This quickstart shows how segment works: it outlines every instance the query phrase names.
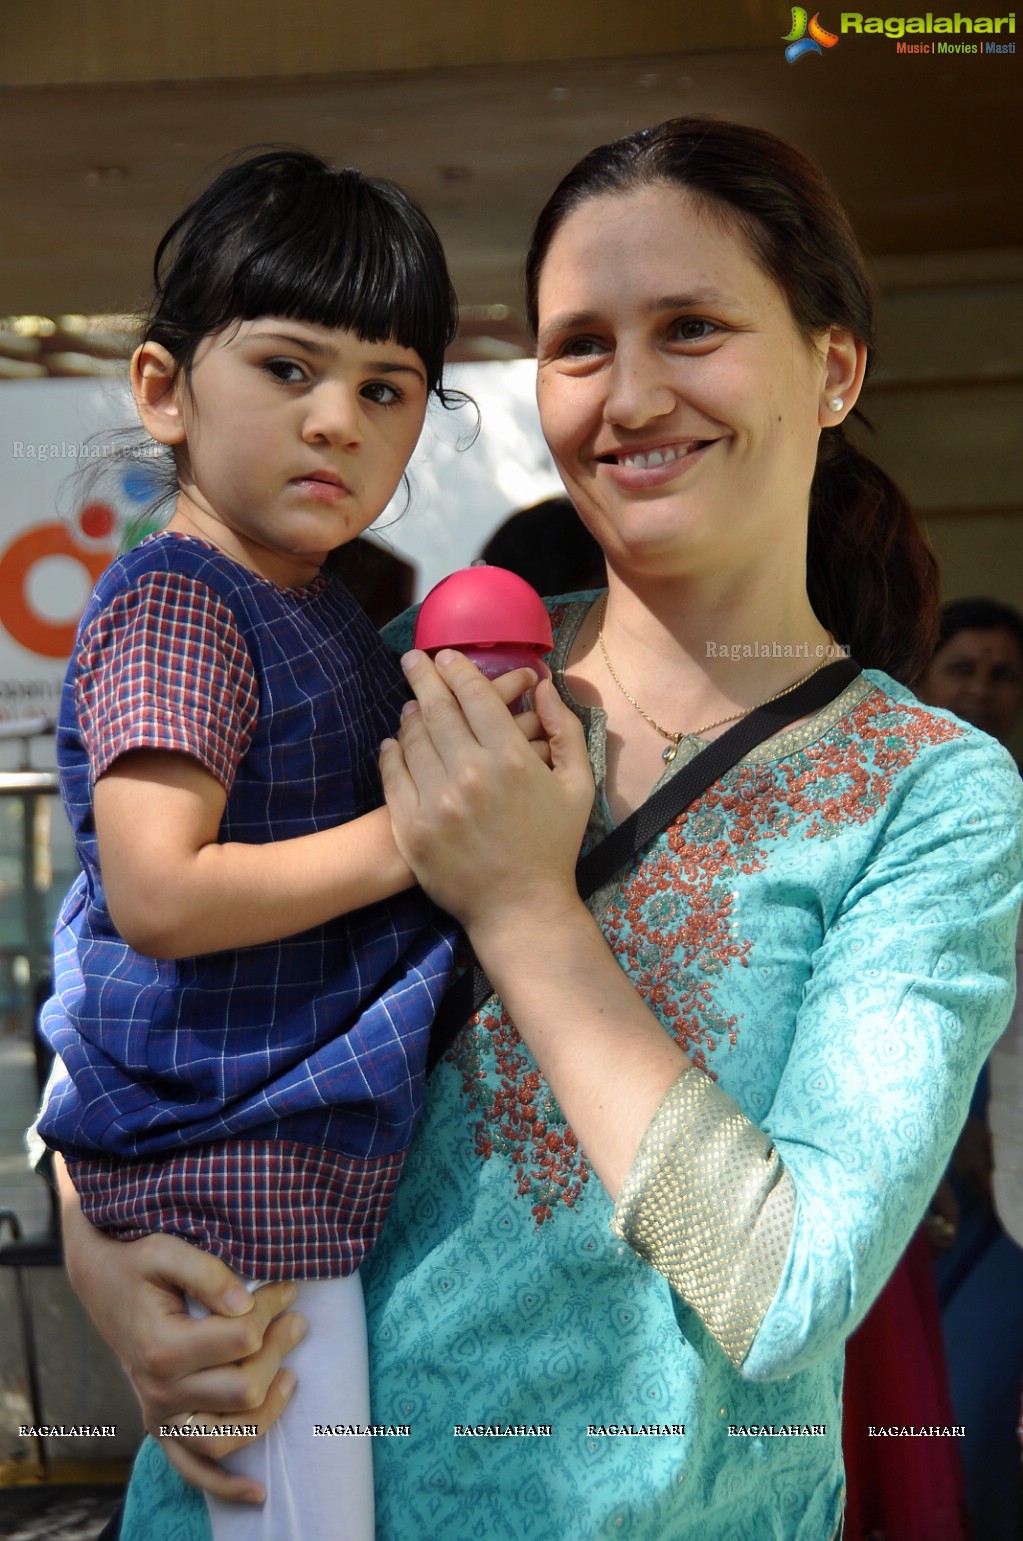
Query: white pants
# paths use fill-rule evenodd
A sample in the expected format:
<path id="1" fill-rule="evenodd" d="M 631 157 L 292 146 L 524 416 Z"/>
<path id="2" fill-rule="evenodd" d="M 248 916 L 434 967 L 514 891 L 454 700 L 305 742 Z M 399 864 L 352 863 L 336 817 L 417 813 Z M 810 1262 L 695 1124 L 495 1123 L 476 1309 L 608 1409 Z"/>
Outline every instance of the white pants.
<path id="1" fill-rule="evenodd" d="M 286 1360 L 298 1381 L 283 1415 L 264 1437 L 225 1459 L 227 1469 L 250 1477 L 262 1484 L 267 1497 L 262 1507 L 228 1502 L 205 1494 L 214 1541 L 374 1541 L 372 1442 L 369 1436 L 315 1436 L 314 1425 L 366 1425 L 370 1423 L 367 1339 L 361 1282 L 357 1273 L 341 1279 L 300 1282 L 295 1307 L 309 1319 L 307 1335 Z M 192 1315 L 205 1315 L 205 1310 L 189 1301 Z"/>

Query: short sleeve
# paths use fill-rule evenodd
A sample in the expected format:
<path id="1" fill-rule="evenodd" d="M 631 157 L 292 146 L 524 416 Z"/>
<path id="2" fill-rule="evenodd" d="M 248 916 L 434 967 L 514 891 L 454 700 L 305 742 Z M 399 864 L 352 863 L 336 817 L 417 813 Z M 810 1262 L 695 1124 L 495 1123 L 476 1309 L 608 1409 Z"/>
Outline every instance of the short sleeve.
<path id="1" fill-rule="evenodd" d="M 252 737 L 258 715 L 258 686 L 250 657 L 231 611 L 206 585 L 182 574 L 158 572 L 145 575 L 90 622 L 81 640 L 75 688 L 79 722 L 93 783 L 124 753 L 142 748 L 182 753 L 198 761 L 227 791 Z"/>

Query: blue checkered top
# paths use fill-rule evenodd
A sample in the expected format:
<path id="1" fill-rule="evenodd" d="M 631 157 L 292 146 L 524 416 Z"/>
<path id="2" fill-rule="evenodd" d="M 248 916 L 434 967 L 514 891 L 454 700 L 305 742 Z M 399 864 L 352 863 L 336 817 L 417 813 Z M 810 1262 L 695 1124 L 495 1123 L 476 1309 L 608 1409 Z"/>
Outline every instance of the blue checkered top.
<path id="1" fill-rule="evenodd" d="M 55 947 L 55 993 L 43 1011 L 43 1030 L 70 1073 L 47 1107 L 40 1129 L 49 1143 L 71 1156 L 154 1157 L 232 1138 L 282 1141 L 369 1161 L 405 1150 L 420 1104 L 429 1024 L 452 971 L 453 933 L 417 890 L 277 942 L 167 962 L 140 956 L 117 935 L 106 906 L 91 809 L 93 781 L 122 753 L 144 747 L 191 754 L 222 782 L 228 795 L 219 838 L 256 843 L 327 829 L 379 806 L 378 745 L 395 730 L 406 691 L 398 664 L 340 582 L 325 574 L 304 590 L 279 588 L 199 541 L 165 532 L 118 560 L 102 575 L 82 619 L 62 701 L 57 748 L 63 792 L 83 870 L 60 911 Z"/>

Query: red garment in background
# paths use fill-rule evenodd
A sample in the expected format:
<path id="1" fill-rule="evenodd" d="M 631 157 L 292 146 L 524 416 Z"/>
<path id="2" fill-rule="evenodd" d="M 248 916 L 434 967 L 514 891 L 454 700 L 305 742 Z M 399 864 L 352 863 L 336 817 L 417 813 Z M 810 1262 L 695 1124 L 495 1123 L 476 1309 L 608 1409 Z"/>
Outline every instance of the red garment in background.
<path id="1" fill-rule="evenodd" d="M 969 1531 L 965 1518 L 965 1494 L 958 1440 L 953 1437 L 871 1437 L 869 1427 L 952 1427 L 954 1419 L 948 1387 L 941 1323 L 927 1236 L 921 1227 L 865 1320 L 847 1343 L 844 1395 L 843 1438 L 847 1485 L 846 1541 L 859 1541 L 877 1531 L 888 1541 L 968 1541 Z"/>

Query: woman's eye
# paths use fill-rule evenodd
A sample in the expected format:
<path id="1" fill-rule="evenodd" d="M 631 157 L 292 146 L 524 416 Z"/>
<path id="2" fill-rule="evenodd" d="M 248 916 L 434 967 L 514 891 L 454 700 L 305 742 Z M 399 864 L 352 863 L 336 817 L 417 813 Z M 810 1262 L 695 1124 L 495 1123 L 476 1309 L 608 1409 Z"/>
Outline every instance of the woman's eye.
<path id="1" fill-rule="evenodd" d="M 558 351 L 561 358 L 584 360 L 597 357 L 606 352 L 606 345 L 599 340 L 591 337 L 572 337 L 563 342 Z"/>
<path id="2" fill-rule="evenodd" d="M 674 323 L 673 331 L 678 339 L 685 342 L 693 342 L 705 340 L 718 330 L 716 324 L 706 319 L 689 317 L 680 319 Z"/>
<path id="3" fill-rule="evenodd" d="M 362 388 L 361 394 L 374 403 L 385 406 L 395 405 L 403 399 L 400 391 L 392 385 L 379 381 L 369 383 Z"/>
<path id="4" fill-rule="evenodd" d="M 283 383 L 301 383 L 306 381 L 308 376 L 304 367 L 296 361 L 288 359 L 271 359 L 263 366 L 272 378 Z"/>

